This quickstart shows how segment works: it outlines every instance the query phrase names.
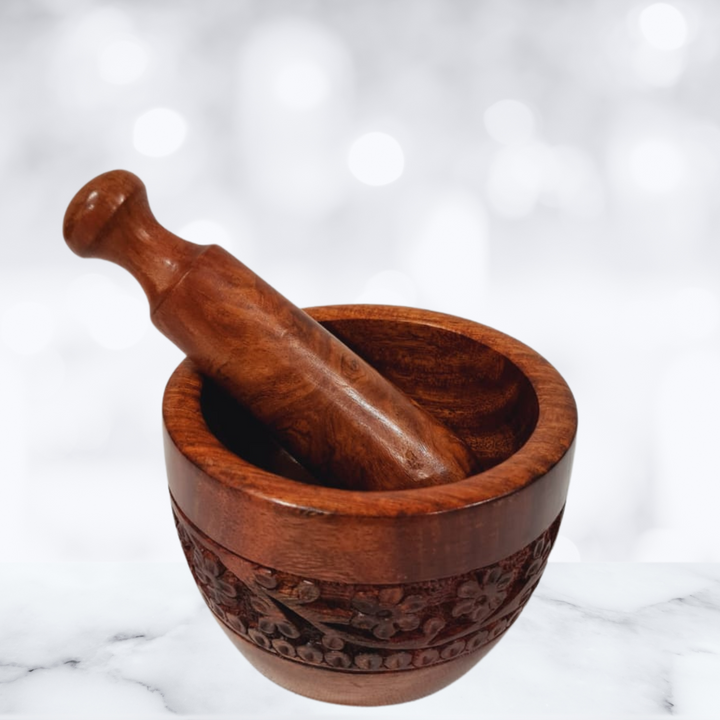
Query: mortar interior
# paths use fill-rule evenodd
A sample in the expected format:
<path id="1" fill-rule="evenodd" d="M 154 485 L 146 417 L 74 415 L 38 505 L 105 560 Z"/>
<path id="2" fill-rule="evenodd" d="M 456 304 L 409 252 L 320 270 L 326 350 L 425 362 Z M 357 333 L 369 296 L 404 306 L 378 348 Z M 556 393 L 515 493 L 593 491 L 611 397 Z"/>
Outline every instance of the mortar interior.
<path id="1" fill-rule="evenodd" d="M 539 413 L 538 399 L 531 383 L 518 367 L 502 354 L 474 339 L 453 331 L 416 322 L 370 318 L 351 318 L 328 321 L 322 324 L 426 410 L 435 416 L 464 440 L 481 460 L 485 470 L 506 460 L 526 443 L 536 426 Z M 300 482 L 319 484 L 317 480 L 279 445 L 267 430 L 243 408 L 212 381 L 204 379 L 200 400 L 201 411 L 209 429 L 227 449 L 262 469 Z"/>

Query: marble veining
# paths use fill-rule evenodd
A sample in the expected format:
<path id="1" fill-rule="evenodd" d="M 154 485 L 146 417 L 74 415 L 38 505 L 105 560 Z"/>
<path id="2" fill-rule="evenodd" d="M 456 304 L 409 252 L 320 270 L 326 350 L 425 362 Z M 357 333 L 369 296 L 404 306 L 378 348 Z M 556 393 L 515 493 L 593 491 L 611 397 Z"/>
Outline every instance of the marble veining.
<path id="1" fill-rule="evenodd" d="M 301 717 L 450 718 L 603 717 L 624 718 L 720 718 L 720 565 L 670 564 L 551 563 L 529 604 L 498 646 L 464 677 L 445 690 L 417 702 L 386 708 L 345 708 L 320 703 L 289 693 L 259 675 L 229 643 L 205 605 L 186 567 L 179 563 L 4 563 L 0 599 L 0 717 L 45 718 L 62 716 L 160 718 L 176 715 L 191 717 Z"/>

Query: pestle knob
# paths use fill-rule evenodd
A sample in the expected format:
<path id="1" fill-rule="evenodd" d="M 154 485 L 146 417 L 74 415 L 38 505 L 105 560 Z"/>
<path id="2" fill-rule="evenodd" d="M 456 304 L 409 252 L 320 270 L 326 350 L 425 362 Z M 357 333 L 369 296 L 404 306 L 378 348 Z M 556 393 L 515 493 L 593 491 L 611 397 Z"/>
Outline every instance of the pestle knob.
<path id="1" fill-rule="evenodd" d="M 334 336 L 218 245 L 203 246 L 185 241 L 161 227 L 150 210 L 144 183 L 132 173 L 118 170 L 102 174 L 85 185 L 72 200 L 65 214 L 63 233 L 69 247 L 79 256 L 102 258 L 123 266 L 139 281 L 149 300 L 153 323 L 194 362 L 203 373 L 213 379 L 267 427 L 293 456 L 327 485 L 357 490 L 398 490 L 454 482 L 480 470 L 478 462 L 466 444 L 381 375 Z"/>

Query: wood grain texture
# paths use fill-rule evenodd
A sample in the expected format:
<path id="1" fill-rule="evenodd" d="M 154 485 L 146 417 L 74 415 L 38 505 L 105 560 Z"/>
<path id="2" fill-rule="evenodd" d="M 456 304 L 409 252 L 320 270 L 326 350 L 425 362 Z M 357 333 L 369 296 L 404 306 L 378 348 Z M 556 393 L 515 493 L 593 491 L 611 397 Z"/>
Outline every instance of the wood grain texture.
<path id="1" fill-rule="evenodd" d="M 205 535 L 175 506 L 173 510 L 182 547 L 194 578 L 207 605 L 230 638 L 255 666 L 280 683 L 304 694 L 338 702 L 376 705 L 410 700 L 437 689 L 452 680 L 485 655 L 510 628 L 528 602 L 541 577 L 560 524 L 560 517 L 529 545 L 501 561 L 460 575 L 421 583 L 385 585 L 349 584 L 297 576 L 256 564 L 218 545 Z M 316 676 L 322 687 L 301 678 L 313 679 L 312 670 L 325 671 Z M 334 693 L 327 693 L 327 683 L 334 682 Z M 439 672 L 429 675 L 424 672 L 433 666 Z M 341 682 L 342 674 L 355 676 Z M 389 683 L 382 676 L 389 676 L 397 682 Z M 352 691 L 364 686 L 363 694 Z"/>
<path id="2" fill-rule="evenodd" d="M 438 313 L 405 308 L 377 306 L 337 306 L 307 311 L 400 386 L 412 399 L 440 418 L 482 457 L 488 470 L 452 484 L 396 491 L 363 492 L 313 486 L 312 480 L 260 424 L 186 360 L 168 381 L 163 406 L 167 467 L 174 515 L 184 553 L 203 597 L 228 637 L 253 665 L 278 684 L 312 698 L 354 705 L 380 705 L 412 700 L 440 689 L 465 673 L 499 641 L 524 608 L 541 577 L 559 528 L 567 493 L 577 420 L 575 405 L 570 390 L 552 366 L 525 345 L 485 326 Z"/>
<path id="3" fill-rule="evenodd" d="M 115 171 L 97 177 L 77 193 L 66 213 L 63 231 L 70 248 L 83 257 L 100 257 L 122 265 L 136 277 L 148 296 L 153 323 L 192 359 L 196 366 L 239 402 L 323 485 L 362 490 L 394 490 L 452 483 L 484 468 L 482 460 L 434 415 L 426 411 L 338 339 L 220 247 L 189 244 L 161 227 L 150 212 L 144 185 L 131 172 Z"/>
<path id="4" fill-rule="evenodd" d="M 325 667 L 293 663 L 263 650 L 220 622 L 220 626 L 233 643 L 253 666 L 269 679 L 288 690 L 313 699 L 337 704 L 357 706 L 378 706 L 402 703 L 425 697 L 446 687 L 466 673 L 475 665 L 499 642 L 501 637 L 474 653 L 461 656 L 451 662 L 415 669 L 410 672 L 402 670 L 396 672 L 355 674 L 350 678 L 344 672 Z"/>
<path id="5" fill-rule="evenodd" d="M 577 417 L 572 393 L 554 368 L 528 347 L 502 333 L 476 323 L 433 312 L 385 306 L 338 306 L 308 310 L 316 320 L 338 332 L 357 352 L 371 359 L 415 401 L 442 417 L 449 426 L 493 466 L 483 472 L 452 484 L 399 491 L 363 492 L 311 486 L 290 458 L 278 451 L 273 439 L 208 384 L 188 360 L 179 366 L 167 385 L 163 408 L 168 476 L 172 497 L 191 522 L 220 545 L 265 566 L 327 581 L 381 583 L 423 581 L 456 575 L 494 563 L 529 544 L 550 526 L 564 506 L 571 468 Z"/>

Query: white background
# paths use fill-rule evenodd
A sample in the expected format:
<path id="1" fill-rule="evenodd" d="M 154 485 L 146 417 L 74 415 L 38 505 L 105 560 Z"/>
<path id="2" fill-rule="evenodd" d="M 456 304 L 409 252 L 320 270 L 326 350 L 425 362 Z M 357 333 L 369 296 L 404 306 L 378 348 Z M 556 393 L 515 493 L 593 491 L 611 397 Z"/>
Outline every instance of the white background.
<path id="1" fill-rule="evenodd" d="M 74 193 L 93 176 L 116 167 L 132 170 L 146 182 L 154 212 L 165 226 L 191 241 L 221 243 L 300 306 L 357 302 L 400 303 L 453 313 L 496 327 L 533 346 L 560 370 L 577 396 L 580 424 L 574 474 L 556 559 L 719 561 L 720 315 L 719 277 L 720 105 L 720 6 L 707 0 L 655 6 L 626 0 L 606 2 L 403 0 L 392 2 L 97 2 L 69 0 L 2 0 L 0 12 L 0 558 L 7 560 L 156 560 L 181 558 L 169 511 L 161 444 L 160 407 L 164 384 L 182 355 L 150 325 L 145 299 L 135 281 L 115 265 L 76 258 L 65 246 L 61 232 L 64 210 Z"/>

